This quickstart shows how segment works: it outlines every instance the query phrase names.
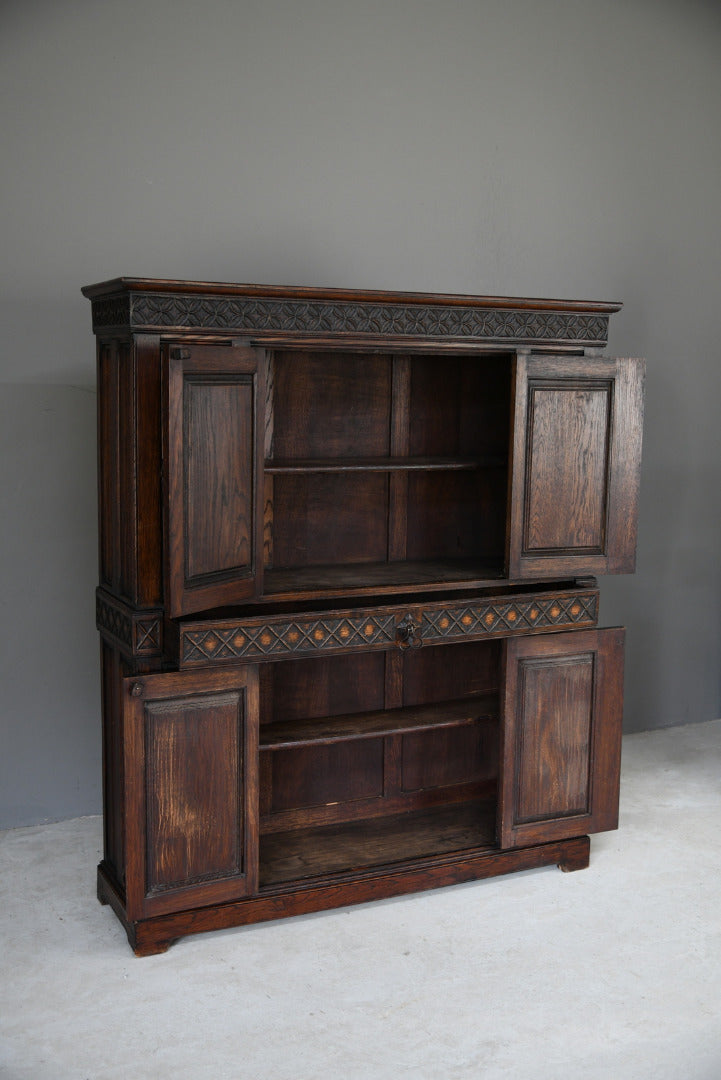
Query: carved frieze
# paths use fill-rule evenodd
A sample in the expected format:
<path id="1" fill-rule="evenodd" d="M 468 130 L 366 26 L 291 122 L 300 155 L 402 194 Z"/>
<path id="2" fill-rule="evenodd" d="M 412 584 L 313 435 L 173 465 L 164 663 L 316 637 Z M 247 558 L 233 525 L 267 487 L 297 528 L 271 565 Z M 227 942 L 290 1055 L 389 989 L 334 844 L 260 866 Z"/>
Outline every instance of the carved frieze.
<path id="1" fill-rule="evenodd" d="M 93 321 L 96 332 L 124 326 L 132 330 L 157 331 L 171 329 L 218 331 L 264 335 L 276 333 L 316 336 L 339 335 L 517 343 L 603 345 L 608 339 L 608 315 L 596 313 L 484 306 L 407 303 L 395 302 L 299 300 L 282 297 L 226 296 L 174 293 L 129 292 L 93 299 Z"/>
<path id="2" fill-rule="evenodd" d="M 290 618 L 286 615 L 180 625 L 179 663 L 181 667 L 225 661 L 243 661 L 270 660 L 350 650 L 382 649 L 396 646 L 402 649 L 457 640 L 478 640 L 489 637 L 506 637 L 516 634 L 597 625 L 598 590 L 580 589 L 576 591 L 498 597 L 455 604 L 429 603 L 421 611 L 400 606 L 382 613 L 371 611 L 342 614 L 327 613 Z"/>

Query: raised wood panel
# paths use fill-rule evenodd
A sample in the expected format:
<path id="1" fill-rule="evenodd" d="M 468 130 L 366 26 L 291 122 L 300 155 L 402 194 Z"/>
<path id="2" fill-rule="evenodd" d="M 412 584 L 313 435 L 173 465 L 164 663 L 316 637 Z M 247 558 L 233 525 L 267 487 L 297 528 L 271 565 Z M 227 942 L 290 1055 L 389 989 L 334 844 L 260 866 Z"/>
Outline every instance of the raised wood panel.
<path id="1" fill-rule="evenodd" d="M 184 392 L 185 535 L 186 581 L 191 586 L 197 578 L 230 570 L 251 570 L 253 554 L 253 379 L 251 375 L 240 375 L 231 381 L 207 381 L 197 377 L 187 379 Z"/>
<path id="2" fill-rule="evenodd" d="M 505 682 L 503 688 L 503 739 L 499 834 L 503 848 L 530 843 L 541 843 L 617 827 L 621 745 L 624 630 L 615 628 L 510 639 L 506 644 Z"/>
<path id="3" fill-rule="evenodd" d="M 262 474 L 265 435 L 265 356 L 257 349 L 225 346 L 166 346 L 164 352 L 166 399 L 165 464 L 167 551 L 166 583 L 171 617 L 255 597 L 262 586 L 264 528 L 268 524 L 264 514 L 265 491 Z"/>
<path id="4" fill-rule="evenodd" d="M 236 672 L 142 676 L 122 681 L 125 721 L 125 815 L 128 844 L 127 881 L 128 906 L 134 917 L 176 910 L 199 903 L 225 900 L 246 894 L 255 887 L 257 867 L 257 737 L 258 715 L 257 672 L 251 665 Z"/>
<path id="5" fill-rule="evenodd" d="M 146 706 L 147 885 L 148 893 L 240 873 L 243 866 L 243 811 L 239 779 L 242 773 L 242 729 L 244 720 L 236 692 L 187 699 L 183 702 L 151 702 Z"/>
<path id="6" fill-rule="evenodd" d="M 516 359 L 507 557 L 508 573 L 511 578 L 550 578 L 574 574 L 600 574 L 632 571 L 635 565 L 644 362 L 595 357 L 520 356 Z"/>
<path id="7" fill-rule="evenodd" d="M 611 411 L 612 384 L 593 387 L 560 385 L 530 386 L 524 542 L 524 553 L 580 551 L 601 555 L 605 549 L 606 497 L 608 486 L 609 430 Z"/>
<path id="8" fill-rule="evenodd" d="M 594 671 L 594 656 L 590 653 L 571 657 L 521 661 L 519 693 L 523 711 L 523 726 L 517 749 L 517 791 L 516 822 L 522 823 L 588 812 L 590 791 L 589 770 Z"/>

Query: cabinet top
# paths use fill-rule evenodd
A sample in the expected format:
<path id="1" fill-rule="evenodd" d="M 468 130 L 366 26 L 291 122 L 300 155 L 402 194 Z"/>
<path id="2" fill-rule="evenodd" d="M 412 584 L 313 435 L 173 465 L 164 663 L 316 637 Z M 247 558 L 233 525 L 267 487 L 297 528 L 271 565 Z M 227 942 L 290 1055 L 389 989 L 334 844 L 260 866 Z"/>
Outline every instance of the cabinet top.
<path id="1" fill-rule="evenodd" d="M 293 287 L 122 277 L 82 288 L 83 294 L 92 301 L 93 329 L 97 335 L 121 332 L 185 332 L 216 333 L 225 331 L 280 343 L 301 342 L 306 340 L 381 345 L 405 340 L 412 343 L 539 345 L 596 347 L 607 344 L 609 315 L 621 309 L 621 303 L 467 295 Z"/>

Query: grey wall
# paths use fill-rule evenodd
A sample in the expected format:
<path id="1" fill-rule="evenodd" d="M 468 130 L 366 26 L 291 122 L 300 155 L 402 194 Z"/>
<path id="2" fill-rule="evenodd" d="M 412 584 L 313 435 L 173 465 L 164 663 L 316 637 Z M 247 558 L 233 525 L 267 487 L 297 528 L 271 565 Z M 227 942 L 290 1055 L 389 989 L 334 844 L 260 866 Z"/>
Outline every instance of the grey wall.
<path id="1" fill-rule="evenodd" d="M 649 357 L 647 415 L 638 574 L 603 582 L 602 623 L 628 626 L 626 726 L 630 731 L 721 716 L 720 431 L 721 369 L 717 352 L 721 274 L 721 4 L 686 0 L 216 0 L 126 0 L 120 5 L 87 0 L 5 0 L 0 9 L 0 99 L 2 111 L 2 266 L 0 554 L 3 647 L 0 659 L 0 824 L 13 825 L 96 812 L 100 809 L 100 737 L 93 593 L 96 577 L 94 406 L 94 342 L 80 285 L 119 275 L 622 300 L 626 308 L 612 320 L 610 352 Z"/>

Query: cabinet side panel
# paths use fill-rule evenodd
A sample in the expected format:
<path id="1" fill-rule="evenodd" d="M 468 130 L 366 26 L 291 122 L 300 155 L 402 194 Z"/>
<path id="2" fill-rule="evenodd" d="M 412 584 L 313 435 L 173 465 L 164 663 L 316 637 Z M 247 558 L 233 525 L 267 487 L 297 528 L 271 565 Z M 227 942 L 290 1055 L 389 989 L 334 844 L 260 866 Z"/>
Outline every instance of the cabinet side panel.
<path id="1" fill-rule="evenodd" d="M 611 387 L 545 386 L 532 384 L 529 391 L 528 458 L 524 546 L 525 552 L 563 551 L 568 549 L 600 554 L 605 551 L 606 492 L 608 488 L 609 422 L 611 411 Z"/>
<path id="2" fill-rule="evenodd" d="M 160 357 L 159 337 L 152 335 L 137 335 L 134 342 L 136 378 L 135 382 L 137 427 L 136 442 L 137 482 L 137 587 L 135 601 L 140 607 L 158 606 L 163 601 L 162 564 L 162 454 Z"/>
<path id="3" fill-rule="evenodd" d="M 242 774 L 242 706 L 237 693 L 225 693 L 170 703 L 154 702 L 146 706 L 147 889 L 148 893 L 234 874 L 242 870 L 243 842 L 243 811 L 239 779 Z"/>
<path id="4" fill-rule="evenodd" d="M 104 858 L 122 887 L 125 883 L 124 818 L 124 764 L 123 743 L 124 739 L 121 672 L 119 654 L 106 643 L 101 641 L 101 682 L 103 725 L 103 794 Z"/>
<path id="5" fill-rule="evenodd" d="M 136 447 L 136 411 L 135 376 L 132 347 L 129 341 L 121 341 L 118 345 L 118 500 L 117 521 L 116 525 L 119 541 L 119 570 L 120 576 L 118 592 L 132 603 L 135 599 L 137 587 L 137 556 Z"/>
<path id="6" fill-rule="evenodd" d="M 217 383 L 186 380 L 185 401 L 186 553 L 188 579 L 251 565 L 253 544 L 253 484 L 249 465 L 253 460 L 253 390 L 250 376 L 241 376 L 234 382 Z"/>
<path id="7" fill-rule="evenodd" d="M 118 435 L 118 361 L 116 344 L 112 342 L 99 342 L 97 355 L 98 371 L 98 498 L 99 520 L 99 559 L 100 583 L 110 589 L 118 584 L 119 545 L 120 537 L 117 518 L 119 512 Z"/>
<path id="8" fill-rule="evenodd" d="M 518 714 L 524 718 L 518 733 L 516 789 L 517 793 L 516 824 L 589 812 L 589 770 L 594 671 L 593 655 L 588 654 L 565 658 L 521 661 L 519 685 Z"/>

